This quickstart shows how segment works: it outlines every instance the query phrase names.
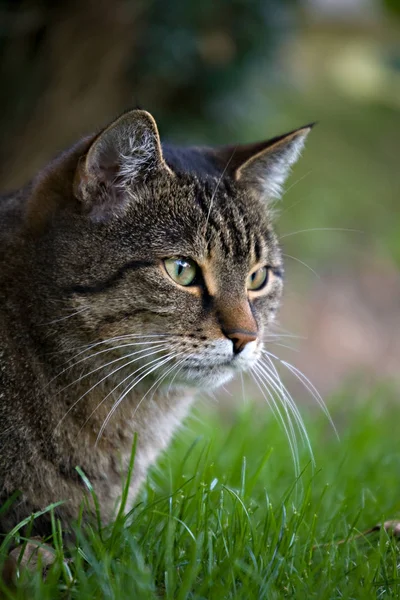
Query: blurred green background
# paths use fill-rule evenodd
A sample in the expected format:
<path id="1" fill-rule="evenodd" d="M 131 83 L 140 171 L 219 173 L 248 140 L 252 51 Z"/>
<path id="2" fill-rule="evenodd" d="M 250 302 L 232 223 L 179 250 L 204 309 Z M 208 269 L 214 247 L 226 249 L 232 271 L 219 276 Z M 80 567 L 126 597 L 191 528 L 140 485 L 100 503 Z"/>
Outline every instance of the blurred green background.
<path id="1" fill-rule="evenodd" d="M 287 258 L 287 283 L 281 322 L 284 329 L 300 337 L 287 343 L 298 351 L 276 346 L 275 350 L 305 372 L 326 396 L 345 385 L 368 388 L 381 379 L 399 388 L 400 326 L 400 5 L 397 0 L 232 0 L 192 2 L 185 0 L 150 0 L 10 1 L 0 0 L 0 132 L 0 181 L 2 190 L 21 186 L 56 153 L 81 136 L 102 126 L 128 107 L 139 106 L 153 112 L 165 140 L 188 143 L 232 143 L 263 139 L 318 120 L 303 156 L 287 184 L 277 226 Z M 298 388 L 296 398 L 307 397 L 305 391 Z"/>

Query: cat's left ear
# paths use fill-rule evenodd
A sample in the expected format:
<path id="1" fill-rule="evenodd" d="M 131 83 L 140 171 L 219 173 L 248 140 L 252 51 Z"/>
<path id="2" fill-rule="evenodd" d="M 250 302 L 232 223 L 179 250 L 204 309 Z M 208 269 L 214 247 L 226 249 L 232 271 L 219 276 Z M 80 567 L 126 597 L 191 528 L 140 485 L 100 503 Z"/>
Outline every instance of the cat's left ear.
<path id="1" fill-rule="evenodd" d="M 304 146 L 306 138 L 314 124 L 310 124 L 286 134 L 263 142 L 220 149 L 217 153 L 221 168 L 224 162 L 227 170 L 233 178 L 252 192 L 267 199 L 278 198 L 282 195 L 283 185 L 290 172 L 291 166 L 297 161 Z"/>
<path id="2" fill-rule="evenodd" d="M 122 211 L 128 199 L 125 189 L 144 182 L 148 179 L 162 173 L 172 176 L 173 173 L 164 160 L 162 153 L 160 139 L 156 123 L 151 114 L 142 110 L 133 110 L 120 117 L 99 134 L 94 140 L 87 153 L 78 164 L 74 180 L 74 196 L 81 201 L 86 211 L 91 213 L 95 218 L 101 218 L 108 213 L 117 214 Z"/>

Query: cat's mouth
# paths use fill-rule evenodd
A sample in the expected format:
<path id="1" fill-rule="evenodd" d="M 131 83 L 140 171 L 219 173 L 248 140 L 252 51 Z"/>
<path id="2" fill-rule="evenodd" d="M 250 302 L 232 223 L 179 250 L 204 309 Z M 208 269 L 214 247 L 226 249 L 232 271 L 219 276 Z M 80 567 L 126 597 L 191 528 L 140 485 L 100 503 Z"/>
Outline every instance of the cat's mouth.
<path id="1" fill-rule="evenodd" d="M 200 387 L 215 388 L 226 383 L 235 377 L 235 375 L 251 368 L 259 358 L 257 353 L 253 357 L 244 359 L 243 357 L 237 356 L 230 358 L 219 360 L 194 360 L 188 361 L 181 367 L 177 383 L 195 385 Z"/>
<path id="2" fill-rule="evenodd" d="M 235 369 L 227 362 L 216 365 L 187 365 L 181 372 L 180 382 L 184 384 L 194 385 L 201 388 L 214 389 L 231 380 L 235 374 Z"/>

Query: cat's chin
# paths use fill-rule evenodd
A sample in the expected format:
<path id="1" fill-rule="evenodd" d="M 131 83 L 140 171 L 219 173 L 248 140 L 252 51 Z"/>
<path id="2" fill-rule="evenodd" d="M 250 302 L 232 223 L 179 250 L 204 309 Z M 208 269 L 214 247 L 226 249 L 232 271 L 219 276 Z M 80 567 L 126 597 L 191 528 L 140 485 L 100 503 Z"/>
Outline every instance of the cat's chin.
<path id="1" fill-rule="evenodd" d="M 178 386 L 185 385 L 195 386 L 197 388 L 209 390 L 213 390 L 227 383 L 235 377 L 236 370 L 229 366 L 222 367 L 216 367 L 188 368 L 181 375 L 178 382 L 176 382 Z"/>
<path id="2" fill-rule="evenodd" d="M 172 375 L 172 380 L 169 384 L 169 390 L 172 387 L 184 387 L 188 386 L 193 387 L 207 391 L 212 391 L 232 380 L 237 374 L 248 370 L 256 363 L 259 358 L 259 354 L 255 353 L 253 348 L 253 354 L 249 356 L 244 352 L 230 360 L 218 363 L 202 362 L 198 361 L 197 363 L 186 364 L 185 368 L 181 368 L 177 376 Z"/>

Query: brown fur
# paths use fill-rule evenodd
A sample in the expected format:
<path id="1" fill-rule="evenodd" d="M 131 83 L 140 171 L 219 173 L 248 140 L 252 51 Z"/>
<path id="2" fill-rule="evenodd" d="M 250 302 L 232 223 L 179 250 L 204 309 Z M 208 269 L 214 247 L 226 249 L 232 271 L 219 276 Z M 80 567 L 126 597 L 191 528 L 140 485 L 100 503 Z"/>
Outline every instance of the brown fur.
<path id="1" fill-rule="evenodd" d="M 295 159 L 309 127 L 272 141 L 234 149 L 162 148 L 153 117 L 143 111 L 131 111 L 97 135 L 85 139 L 50 163 L 26 188 L 0 200 L 0 338 L 0 503 L 19 490 L 20 496 L 7 513 L 0 516 L 0 530 L 7 531 L 23 517 L 60 499 L 66 502 L 57 510 L 65 525 L 76 515 L 85 489 L 74 467 L 81 466 L 98 494 L 104 519 L 110 519 L 117 505 L 135 431 L 139 436 L 130 503 L 151 466 L 187 413 L 197 388 L 214 388 L 258 360 L 263 335 L 276 314 L 282 289 L 282 259 L 266 204 Z M 189 257 L 204 268 L 195 286 L 186 288 L 175 283 L 163 268 L 163 259 L 178 256 Z M 256 265 L 269 267 L 269 284 L 258 292 L 246 292 L 246 280 Z M 139 368 L 137 385 L 125 396 L 103 431 L 103 423 Z M 44 533 L 49 522 L 44 518 L 35 522 L 35 532 Z M 165 357 L 160 367 L 150 361 Z M 155 367 L 145 378 L 146 364 Z M 168 351 L 177 354 L 168 360 Z"/>

